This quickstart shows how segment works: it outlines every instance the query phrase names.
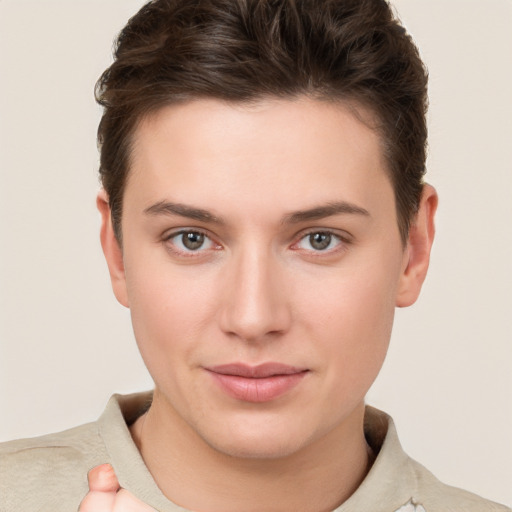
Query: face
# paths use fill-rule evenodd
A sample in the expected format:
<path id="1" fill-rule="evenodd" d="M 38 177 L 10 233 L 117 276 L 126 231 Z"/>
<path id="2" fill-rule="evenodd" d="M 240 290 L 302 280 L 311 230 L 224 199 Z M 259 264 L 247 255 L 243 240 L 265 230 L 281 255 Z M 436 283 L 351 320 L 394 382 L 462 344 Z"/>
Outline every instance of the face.
<path id="1" fill-rule="evenodd" d="M 138 346 L 156 385 L 155 404 L 163 415 L 222 453 L 253 457 L 277 457 L 289 455 L 337 431 L 341 432 L 355 414 L 360 415 L 365 394 L 382 366 L 390 337 L 395 305 L 412 300 L 420 286 L 411 285 L 411 248 L 403 247 L 398 230 L 393 190 L 385 170 L 378 136 L 341 104 L 334 105 L 306 99 L 265 101 L 255 105 L 228 104 L 213 100 L 198 100 L 182 105 L 166 107 L 141 123 L 136 132 L 130 172 L 124 196 L 122 257 L 108 225 L 108 213 L 103 205 L 105 225 L 102 237 L 117 298 L 130 309 Z"/>

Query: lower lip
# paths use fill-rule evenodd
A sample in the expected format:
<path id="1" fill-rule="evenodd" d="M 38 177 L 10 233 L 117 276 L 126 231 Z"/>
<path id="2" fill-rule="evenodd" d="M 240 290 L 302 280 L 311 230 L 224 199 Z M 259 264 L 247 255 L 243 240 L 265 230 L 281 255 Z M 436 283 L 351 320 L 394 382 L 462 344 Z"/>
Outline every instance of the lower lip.
<path id="1" fill-rule="evenodd" d="M 287 393 L 297 386 L 306 375 L 307 371 L 286 375 L 277 375 L 261 378 L 249 378 L 232 375 L 228 375 L 212 372 L 210 373 L 223 390 L 232 397 L 246 402 L 261 403 L 273 400 Z"/>

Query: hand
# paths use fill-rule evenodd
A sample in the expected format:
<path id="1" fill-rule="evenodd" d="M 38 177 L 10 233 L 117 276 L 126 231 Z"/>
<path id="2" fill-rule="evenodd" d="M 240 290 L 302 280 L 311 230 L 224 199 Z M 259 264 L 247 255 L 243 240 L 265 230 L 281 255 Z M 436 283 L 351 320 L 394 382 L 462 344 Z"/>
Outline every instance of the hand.
<path id="1" fill-rule="evenodd" d="M 156 512 L 155 510 L 142 502 L 129 492 L 121 488 L 115 472 L 110 464 L 103 464 L 92 469 L 88 474 L 89 491 L 81 503 L 79 508 L 79 512 Z"/>

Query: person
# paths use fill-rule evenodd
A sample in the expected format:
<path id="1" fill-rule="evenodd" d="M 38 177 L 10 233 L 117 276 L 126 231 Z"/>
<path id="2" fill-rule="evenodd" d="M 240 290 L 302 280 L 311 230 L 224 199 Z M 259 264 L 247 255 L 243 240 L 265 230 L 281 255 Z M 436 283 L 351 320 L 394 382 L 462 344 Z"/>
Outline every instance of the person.
<path id="1" fill-rule="evenodd" d="M 73 510 L 101 512 L 108 510 L 236 510 L 371 511 L 511 510 L 442 483 L 402 451 L 390 417 L 364 404 L 364 397 L 382 365 L 390 339 L 395 307 L 407 307 L 416 301 L 428 268 L 438 195 L 424 182 L 426 133 L 426 73 L 412 41 L 383 0 L 258 1 L 254 0 L 156 0 L 143 7 L 120 34 L 114 63 L 99 80 L 97 95 L 105 111 L 99 128 L 102 189 L 96 202 L 102 217 L 101 240 L 117 300 L 130 308 L 137 344 L 156 385 L 153 393 L 113 398 L 97 423 L 33 440 L 14 441 L 1 447 L 0 511 Z"/>

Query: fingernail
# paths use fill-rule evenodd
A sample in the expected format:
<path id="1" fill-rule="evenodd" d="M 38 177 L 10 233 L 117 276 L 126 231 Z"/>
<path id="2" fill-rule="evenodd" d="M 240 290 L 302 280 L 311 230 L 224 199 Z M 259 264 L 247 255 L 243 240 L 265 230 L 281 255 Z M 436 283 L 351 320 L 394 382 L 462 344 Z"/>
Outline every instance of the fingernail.
<path id="1" fill-rule="evenodd" d="M 97 467 L 96 469 L 98 473 L 97 474 L 101 477 L 107 477 L 111 475 L 114 471 L 112 466 L 110 464 L 106 463 Z"/>
<path id="2" fill-rule="evenodd" d="M 101 465 L 101 471 L 105 473 L 109 473 L 114 471 L 112 465 L 108 463 L 104 463 L 106 464 Z"/>

